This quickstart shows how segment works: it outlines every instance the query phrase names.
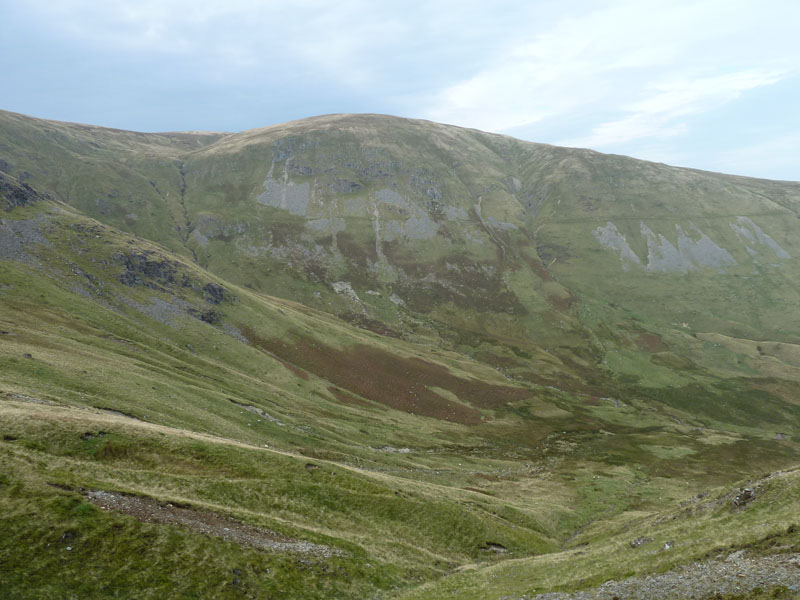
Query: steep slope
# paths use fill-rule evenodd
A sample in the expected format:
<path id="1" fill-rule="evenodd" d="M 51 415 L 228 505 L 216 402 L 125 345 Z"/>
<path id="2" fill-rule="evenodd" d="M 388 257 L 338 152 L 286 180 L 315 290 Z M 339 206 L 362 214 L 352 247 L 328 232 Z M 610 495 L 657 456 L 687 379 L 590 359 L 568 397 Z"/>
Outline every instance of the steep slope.
<path id="1" fill-rule="evenodd" d="M 145 134 L 85 125 L 36 119 L 0 110 L 0 170 L 45 192 L 106 223 L 159 242 L 179 252 L 186 252 L 181 236 L 188 235 L 181 199 L 183 187 L 180 155 L 222 138 L 225 134 L 184 132 L 161 134 Z"/>
<path id="2" fill-rule="evenodd" d="M 23 173 L 44 190 L 100 220 L 162 243 L 237 283 L 325 310 L 380 333 L 424 338 L 481 357 L 513 376 L 553 384 L 572 378 L 574 386 L 596 380 L 607 391 L 608 378 L 690 384 L 696 377 L 693 368 L 745 375 L 784 368 L 767 360 L 741 360 L 734 348 L 740 342 L 764 349 L 762 342 L 798 343 L 798 318 L 784 309 L 797 301 L 797 249 L 793 231 L 800 194 L 800 185 L 697 172 L 580 150 L 551 147 L 434 123 L 373 115 L 332 115 L 236 134 L 136 134 L 45 122 L 4 113 L 2 154 L 9 173 Z M 733 339 L 714 361 L 702 360 L 703 334 L 721 334 Z M 684 366 L 684 376 L 675 381 L 658 361 Z M 656 351 L 650 361 L 639 358 L 642 338 Z M 603 326 L 611 321 L 624 325 L 609 333 Z M 77 163 L 74 171 L 52 166 Z M 125 187 L 128 200 L 114 195 Z"/>
<path id="3" fill-rule="evenodd" d="M 0 229 L 0 353 L 1 501 L 3 505 L 2 580 L 14 596 L 45 597 L 66 591 L 84 596 L 116 591 L 127 594 L 149 580 L 148 593 L 158 596 L 175 589 L 190 597 L 217 588 L 220 596 L 240 596 L 242 589 L 226 587 L 231 568 L 249 573 L 244 589 L 301 597 L 356 596 L 406 580 L 432 577 L 453 564 L 481 557 L 488 541 L 526 553 L 551 549 L 555 530 L 525 509 L 462 488 L 479 472 L 515 472 L 521 469 L 492 438 L 502 434 L 481 435 L 480 424 L 495 417 L 487 393 L 538 402 L 530 389 L 511 386 L 494 371 L 452 355 L 433 356 L 424 348 L 401 342 L 389 345 L 377 335 L 347 326 L 329 315 L 231 286 L 153 244 L 120 233 L 37 194 L 33 189 L 2 175 L 4 215 Z M 190 505 L 216 521 L 233 517 L 285 546 L 251 548 L 187 528 L 148 525 L 92 508 L 92 494 L 121 495 Z M 415 378 L 404 384 L 375 378 L 393 377 L 385 362 L 427 378 L 427 386 Z M 172 555 L 164 549 L 136 558 L 143 545 L 175 544 L 176 535 L 184 545 Z M 372 370 L 372 378 L 335 369 L 359 365 Z M 472 454 L 470 470 L 451 471 L 454 461 Z M 196 552 L 208 557 L 206 567 L 197 571 Z M 79 570 L 63 572 L 65 558 Z M 415 446 L 395 453 L 391 444 Z M 326 363 L 338 354 L 342 363 Z"/>

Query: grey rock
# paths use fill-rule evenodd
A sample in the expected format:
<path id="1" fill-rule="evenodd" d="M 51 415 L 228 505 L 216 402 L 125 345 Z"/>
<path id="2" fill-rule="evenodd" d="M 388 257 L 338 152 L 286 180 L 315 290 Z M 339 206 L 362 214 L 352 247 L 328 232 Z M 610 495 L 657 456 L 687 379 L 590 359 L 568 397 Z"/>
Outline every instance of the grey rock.
<path id="1" fill-rule="evenodd" d="M 9 211 L 16 208 L 30 205 L 43 198 L 49 198 L 49 196 L 40 195 L 36 190 L 29 185 L 23 182 L 16 182 L 4 174 L 0 174 L 0 197 L 5 201 L 5 210 Z M 0 169 L 1 172 L 5 169 Z"/>
<path id="2" fill-rule="evenodd" d="M 750 488 L 743 488 L 734 498 L 731 505 L 735 508 L 741 508 L 747 505 L 756 499 L 756 494 L 754 490 Z"/>
<path id="3" fill-rule="evenodd" d="M 224 286 L 210 282 L 203 287 L 203 295 L 205 302 L 216 305 L 221 303 L 229 297 L 229 293 Z"/>
<path id="4" fill-rule="evenodd" d="M 640 265 L 642 260 L 635 254 L 628 244 L 624 236 L 620 233 L 612 222 L 608 221 L 606 226 L 600 226 L 593 231 L 593 234 L 600 244 L 610 249 L 619 251 L 621 261 L 623 270 L 627 270 L 632 265 Z"/>
<path id="5" fill-rule="evenodd" d="M 681 254 L 677 248 L 673 245 L 662 234 L 655 234 L 644 222 L 640 222 L 640 231 L 646 240 L 648 251 L 646 270 L 652 272 L 671 272 L 686 273 L 695 268 L 689 259 Z"/>
<path id="6" fill-rule="evenodd" d="M 768 235 L 755 223 L 749 218 L 745 216 L 741 216 L 736 220 L 739 222 L 731 224 L 731 228 L 744 240 L 752 244 L 756 242 L 771 249 L 777 258 L 782 259 L 790 259 L 791 257 L 775 240 Z"/>
<path id="7" fill-rule="evenodd" d="M 356 182 L 344 179 L 335 179 L 329 186 L 332 191 L 338 194 L 352 194 L 357 192 L 363 188 L 363 186 Z"/>
<path id="8" fill-rule="evenodd" d="M 692 225 L 690 230 L 696 235 L 700 236 L 699 240 L 694 240 L 685 232 L 681 226 L 676 224 L 679 236 L 678 239 L 678 248 L 681 255 L 687 258 L 695 264 L 702 267 L 709 267 L 721 269 L 728 266 L 732 266 L 738 264 L 730 253 L 713 242 L 708 236 Z"/>
<path id="9" fill-rule="evenodd" d="M 629 544 L 631 548 L 637 548 L 643 545 L 649 544 L 654 541 L 654 538 L 649 536 L 639 537 L 632 540 Z"/>
<path id="10" fill-rule="evenodd" d="M 304 216 L 308 215 L 308 207 L 310 199 L 310 188 L 309 184 L 304 182 L 296 184 L 290 181 L 279 182 L 273 179 L 268 178 L 264 183 L 264 192 L 257 197 L 257 201 L 261 204 L 285 210 L 295 215 Z"/>
<path id="11" fill-rule="evenodd" d="M 39 215 L 34 218 L 17 220 L 13 219 L 0 219 L 0 260 L 13 260 L 33 266 L 40 266 L 39 262 L 29 251 L 33 245 L 51 246 L 49 242 L 41 232 L 41 227 L 46 221 L 44 215 Z"/>

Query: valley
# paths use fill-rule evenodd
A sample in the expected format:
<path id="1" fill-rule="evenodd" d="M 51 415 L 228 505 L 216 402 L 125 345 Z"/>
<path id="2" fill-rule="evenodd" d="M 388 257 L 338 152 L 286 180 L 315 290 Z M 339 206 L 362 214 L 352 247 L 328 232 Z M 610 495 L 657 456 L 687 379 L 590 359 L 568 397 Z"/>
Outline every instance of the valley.
<path id="1" fill-rule="evenodd" d="M 240 133 L 136 133 L 0 113 L 0 568 L 4 597 L 433 598 L 517 598 L 594 589 L 610 580 L 647 577 L 717 560 L 788 561 L 799 553 L 800 457 L 800 242 L 800 183 L 760 180 L 684 169 L 585 150 L 549 146 L 447 125 L 378 115 L 328 115 Z M 796 597 L 800 568 L 795 579 L 726 592 L 728 598 Z"/>

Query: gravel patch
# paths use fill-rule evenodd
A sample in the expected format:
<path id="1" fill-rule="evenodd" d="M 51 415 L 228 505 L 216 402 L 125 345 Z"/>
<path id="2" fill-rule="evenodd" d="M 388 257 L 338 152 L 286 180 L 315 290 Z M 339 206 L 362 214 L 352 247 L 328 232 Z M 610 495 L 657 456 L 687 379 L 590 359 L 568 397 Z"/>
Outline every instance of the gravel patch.
<path id="1" fill-rule="evenodd" d="M 730 555 L 726 560 L 713 560 L 698 562 L 661 574 L 627 578 L 620 581 L 609 581 L 594 589 L 571 593 L 549 593 L 522 596 L 516 600 L 648 600 L 656 598 L 675 598 L 696 600 L 713 598 L 719 595 L 746 594 L 757 588 L 768 590 L 783 585 L 800 598 L 800 554 L 787 554 L 748 558 L 741 551 Z"/>
<path id="2" fill-rule="evenodd" d="M 233 325 L 223 322 L 222 327 L 223 332 L 228 335 L 246 344 L 249 344 L 249 340 L 246 338 L 241 330 Z"/>
<path id="3" fill-rule="evenodd" d="M 104 510 L 112 510 L 133 516 L 141 522 L 179 525 L 195 531 L 236 543 L 262 549 L 310 555 L 326 558 L 343 555 L 342 551 L 328 546 L 290 538 L 269 530 L 244 524 L 230 517 L 216 513 L 160 502 L 151 498 L 98 490 L 84 491 L 84 496 L 93 504 Z"/>
<path id="4" fill-rule="evenodd" d="M 29 396 L 24 394 L 8 392 L 2 395 L 9 399 L 19 401 L 31 403 L 35 404 L 50 405 L 56 405 L 53 402 L 35 397 Z"/>
<path id="5" fill-rule="evenodd" d="M 279 426 L 283 427 L 285 424 L 262 409 L 248 404 L 238 402 L 234 400 L 229 398 L 229 401 L 240 408 L 258 415 L 270 422 L 274 423 Z"/>
<path id="6" fill-rule="evenodd" d="M 191 305 L 180 298 L 173 296 L 170 301 L 166 301 L 158 297 L 152 297 L 150 305 L 141 303 L 124 296 L 118 296 L 118 299 L 128 306 L 153 319 L 158 322 L 171 327 L 176 328 L 180 326 L 182 318 L 186 316 Z"/>
<path id="7" fill-rule="evenodd" d="M 25 250 L 30 244 L 37 244 L 49 246 L 50 244 L 40 231 L 40 225 L 44 222 L 44 218 L 40 215 L 32 219 L 22 220 L 0 219 L 0 259 L 7 260 L 13 260 L 34 266 L 40 266 L 39 261 Z"/>

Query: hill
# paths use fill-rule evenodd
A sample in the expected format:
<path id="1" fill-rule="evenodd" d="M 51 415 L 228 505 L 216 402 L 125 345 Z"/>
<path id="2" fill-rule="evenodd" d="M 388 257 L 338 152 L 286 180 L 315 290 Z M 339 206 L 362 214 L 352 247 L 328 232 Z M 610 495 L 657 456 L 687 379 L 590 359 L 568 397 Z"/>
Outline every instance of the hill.
<path id="1" fill-rule="evenodd" d="M 707 173 L 528 142 L 466 129 L 378 115 L 330 115 L 237 134 L 142 134 L 0 114 L 0 368 L 2 541 L 0 567 L 12 597 L 91 596 L 352 597 L 458 593 L 479 597 L 591 586 L 612 578 L 652 572 L 747 546 L 757 555 L 771 538 L 796 551 L 797 488 L 793 474 L 764 480 L 752 505 L 734 507 L 732 496 L 751 479 L 798 463 L 798 404 L 797 225 L 800 185 Z M 637 553 L 625 572 L 606 562 L 638 532 L 680 550 Z M 703 492 L 719 499 L 702 510 L 681 512 L 679 506 Z M 504 583 L 486 588 L 485 576 L 500 573 Z"/>

